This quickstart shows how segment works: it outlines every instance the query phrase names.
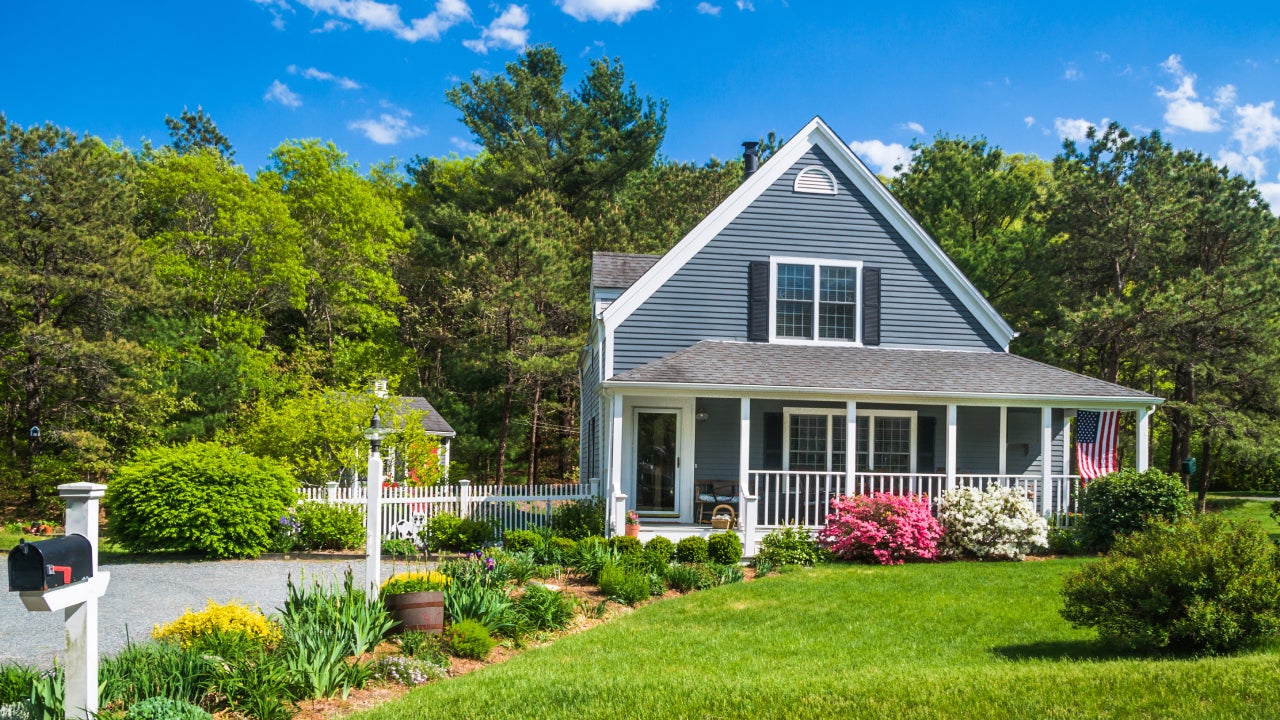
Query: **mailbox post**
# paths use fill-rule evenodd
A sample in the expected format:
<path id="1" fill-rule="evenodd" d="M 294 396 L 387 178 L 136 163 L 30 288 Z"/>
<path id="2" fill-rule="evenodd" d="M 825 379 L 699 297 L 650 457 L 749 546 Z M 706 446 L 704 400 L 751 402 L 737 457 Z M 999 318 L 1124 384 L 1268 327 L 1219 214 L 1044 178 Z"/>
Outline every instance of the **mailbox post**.
<path id="1" fill-rule="evenodd" d="M 366 494 L 367 503 L 366 514 L 366 581 L 369 587 L 369 597 L 376 599 L 379 589 L 381 577 L 381 497 L 383 473 L 380 449 L 382 439 L 392 431 L 382 427 L 379 411 L 375 408 L 370 427 L 364 431 L 363 435 L 370 443 L 367 471 Z"/>
<path id="2" fill-rule="evenodd" d="M 88 720 L 98 712 L 98 599 L 104 594 L 110 578 L 110 573 L 98 572 L 97 564 L 99 503 L 106 486 L 92 483 L 72 483 L 58 486 L 58 492 L 66 503 L 65 538 L 20 546 L 10 552 L 9 569 L 10 589 L 18 591 L 21 600 L 29 611 L 63 611 L 66 636 L 64 711 L 67 720 Z M 34 569 L 27 566 L 36 562 Z"/>

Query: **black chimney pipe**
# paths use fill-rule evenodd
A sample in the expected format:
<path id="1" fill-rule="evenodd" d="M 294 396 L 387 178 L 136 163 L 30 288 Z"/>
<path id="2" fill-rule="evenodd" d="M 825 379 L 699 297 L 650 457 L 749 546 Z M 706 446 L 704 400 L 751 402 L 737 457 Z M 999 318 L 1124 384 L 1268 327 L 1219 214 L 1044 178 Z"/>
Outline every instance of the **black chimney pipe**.
<path id="1" fill-rule="evenodd" d="M 759 168 L 758 149 L 759 142 L 753 141 L 747 141 L 742 143 L 744 150 L 743 154 L 744 170 L 743 179 L 746 180 Z"/>

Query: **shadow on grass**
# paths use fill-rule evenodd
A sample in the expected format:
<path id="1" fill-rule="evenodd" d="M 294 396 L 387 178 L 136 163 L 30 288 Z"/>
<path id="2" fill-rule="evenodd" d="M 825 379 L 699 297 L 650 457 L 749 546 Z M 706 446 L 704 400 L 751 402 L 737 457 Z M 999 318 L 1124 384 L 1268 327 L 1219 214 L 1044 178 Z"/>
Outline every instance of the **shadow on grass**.
<path id="1" fill-rule="evenodd" d="M 1210 497 L 1206 499 L 1206 510 L 1210 512 L 1220 512 L 1227 511 L 1239 508 L 1249 501 L 1239 498 Z"/>
<path id="2" fill-rule="evenodd" d="M 990 650 L 996 656 L 1015 661 L 1042 660 L 1107 661 L 1111 660 L 1141 658 L 1151 658 L 1151 654 L 1133 650 L 1116 644 L 1094 639 L 1046 641 L 1039 642 L 995 647 Z"/>

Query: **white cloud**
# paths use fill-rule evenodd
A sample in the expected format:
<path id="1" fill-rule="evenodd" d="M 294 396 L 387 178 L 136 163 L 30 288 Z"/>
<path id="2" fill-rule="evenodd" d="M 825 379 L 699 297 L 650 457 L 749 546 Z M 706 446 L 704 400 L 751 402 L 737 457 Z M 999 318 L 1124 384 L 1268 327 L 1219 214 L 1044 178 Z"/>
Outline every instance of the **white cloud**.
<path id="1" fill-rule="evenodd" d="M 658 0 L 557 0 L 557 3 L 564 12 L 579 21 L 593 20 L 602 22 L 610 21 L 620 24 L 628 20 L 636 13 L 652 9 L 656 6 Z"/>
<path id="2" fill-rule="evenodd" d="M 451 27 L 471 18 L 470 8 L 464 0 L 437 0 L 432 12 L 424 17 L 411 20 L 407 23 L 401 19 L 399 5 L 369 0 L 298 0 L 299 4 L 317 13 L 324 13 L 356 23 L 366 30 L 386 31 L 405 41 L 414 42 L 424 39 L 436 41 Z"/>
<path id="3" fill-rule="evenodd" d="M 369 118 L 350 122 L 348 128 L 361 131 L 372 142 L 383 145 L 391 145 L 396 144 L 403 140 L 425 134 L 426 128 L 410 125 L 409 120 L 411 113 L 406 110 L 384 103 L 389 112 L 383 113 L 376 119 Z"/>
<path id="4" fill-rule="evenodd" d="M 263 97 L 264 100 L 270 102 L 276 102 L 290 108 L 300 107 L 302 104 L 302 100 L 300 96 L 289 89 L 287 85 L 276 79 L 272 83 L 267 92 Z"/>
<path id="5" fill-rule="evenodd" d="M 881 175 L 888 177 L 894 177 L 901 173 L 893 169 L 897 165 L 902 165 L 905 170 L 914 155 L 913 151 L 901 144 L 897 143 L 886 144 L 877 139 L 867 141 L 856 141 L 849 143 L 850 148 L 865 161 L 878 168 L 877 172 Z"/>
<path id="6" fill-rule="evenodd" d="M 482 150 L 482 146 L 470 141 L 457 137 L 451 137 L 450 142 L 453 146 L 464 153 L 473 154 L 480 152 Z"/>
<path id="7" fill-rule="evenodd" d="M 1087 120 L 1078 118 L 1074 119 L 1057 117 L 1054 121 L 1054 128 L 1059 138 L 1063 140 L 1071 139 L 1077 142 L 1084 142 L 1087 138 L 1086 136 L 1089 129 L 1097 125 Z"/>
<path id="8" fill-rule="evenodd" d="M 529 17 L 525 7 L 512 4 L 483 30 L 480 39 L 462 41 L 464 46 L 478 53 L 485 54 L 492 48 L 506 48 L 519 51 L 524 48 L 528 42 L 529 32 L 527 28 Z"/>
<path id="9" fill-rule="evenodd" d="M 1034 116 L 1028 115 L 1023 118 L 1025 125 L 1029 128 L 1035 125 L 1036 120 Z"/>
<path id="10" fill-rule="evenodd" d="M 355 81 L 349 78 L 335 75 L 310 66 L 301 73 L 304 78 L 335 83 L 342 89 L 351 90 L 361 89 L 361 85 Z M 293 73 L 296 66 L 290 66 L 289 72 Z"/>
<path id="11" fill-rule="evenodd" d="M 920 123 L 913 121 L 909 121 L 900 126 L 904 129 L 909 130 L 919 135 L 925 134 L 925 128 Z"/>
<path id="12" fill-rule="evenodd" d="M 1231 137 L 1239 142 L 1241 151 L 1246 154 L 1256 154 L 1271 148 L 1280 148 L 1280 119 L 1273 113 L 1275 102 L 1271 101 L 1254 105 L 1243 105 L 1235 109 L 1236 126 Z"/>
<path id="13" fill-rule="evenodd" d="M 329 19 L 319 28 L 313 29 L 310 33 L 317 34 L 321 34 L 336 31 L 345 31 L 350 27 L 348 24 L 336 19 Z"/>
<path id="14" fill-rule="evenodd" d="M 1280 215 L 1280 182 L 1272 183 L 1259 183 L 1255 186 L 1269 205 L 1273 214 Z"/>
<path id="15" fill-rule="evenodd" d="M 1189 130 L 1195 132 L 1213 132 L 1221 129 L 1218 110 L 1198 101 L 1198 96 L 1194 89 L 1195 75 L 1187 72 L 1181 64 L 1181 57 L 1174 53 L 1160 66 L 1178 81 L 1178 87 L 1172 91 L 1158 86 L 1156 95 L 1167 102 L 1164 121 L 1171 127 Z"/>
<path id="16" fill-rule="evenodd" d="M 1237 90 L 1235 86 L 1231 84 L 1227 84 L 1216 89 L 1214 97 L 1216 103 L 1220 108 L 1230 106 L 1234 104 L 1237 98 Z"/>
<path id="17" fill-rule="evenodd" d="M 715 16 L 719 16 L 722 10 L 721 6 L 713 5 L 711 3 L 703 1 L 696 6 L 697 13 Z"/>
<path id="18" fill-rule="evenodd" d="M 1099 63 L 1105 63 L 1109 61 L 1111 57 L 1108 52 L 1103 51 L 1099 51 L 1094 54 Z"/>
<path id="19" fill-rule="evenodd" d="M 1083 78 L 1083 74 L 1073 63 L 1066 68 L 1064 75 L 1064 79 L 1071 81 L 1079 80 Z"/>
<path id="20" fill-rule="evenodd" d="M 1252 179 L 1259 179 L 1265 171 L 1265 161 L 1254 155 L 1247 155 L 1229 150 L 1223 149 L 1219 151 L 1218 161 L 1226 166 L 1231 170 Z"/>
<path id="21" fill-rule="evenodd" d="M 743 11 L 754 12 L 755 9 L 752 0 L 736 0 L 736 6 L 738 10 Z"/>

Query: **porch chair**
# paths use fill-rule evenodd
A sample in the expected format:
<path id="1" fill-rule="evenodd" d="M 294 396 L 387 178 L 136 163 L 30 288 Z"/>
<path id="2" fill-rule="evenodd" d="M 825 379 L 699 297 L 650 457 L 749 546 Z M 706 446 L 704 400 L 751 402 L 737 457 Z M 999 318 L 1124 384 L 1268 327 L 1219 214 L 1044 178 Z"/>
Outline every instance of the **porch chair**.
<path id="1" fill-rule="evenodd" d="M 709 524 L 712 516 L 717 505 L 731 505 L 735 511 L 735 517 L 740 504 L 740 499 L 737 494 L 739 485 L 738 480 L 731 481 L 700 481 L 695 483 L 695 519 L 696 523 Z"/>

